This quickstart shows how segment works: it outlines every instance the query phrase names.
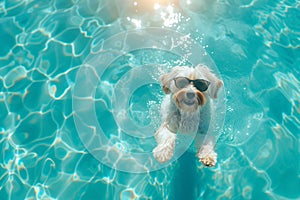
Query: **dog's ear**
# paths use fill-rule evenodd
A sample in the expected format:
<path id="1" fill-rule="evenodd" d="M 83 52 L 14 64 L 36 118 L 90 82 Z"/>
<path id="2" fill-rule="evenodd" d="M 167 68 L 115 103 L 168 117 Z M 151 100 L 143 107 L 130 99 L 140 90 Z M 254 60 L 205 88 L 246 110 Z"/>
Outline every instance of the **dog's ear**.
<path id="1" fill-rule="evenodd" d="M 163 74 L 165 75 L 160 76 L 161 86 L 162 84 L 162 90 L 163 90 L 165 94 L 169 94 L 171 92 L 170 89 L 170 82 L 168 78 L 168 74 Z"/>
<path id="2" fill-rule="evenodd" d="M 171 82 L 173 78 L 172 77 L 172 72 L 165 74 L 160 76 L 160 80 L 162 87 L 162 89 L 165 94 L 169 94 L 171 92 L 170 87 Z"/>
<path id="3" fill-rule="evenodd" d="M 196 70 L 203 76 L 206 78 L 207 78 L 210 83 L 208 90 L 209 96 L 214 99 L 217 98 L 218 93 L 219 89 L 223 86 L 223 81 L 222 81 L 216 77 L 216 75 L 212 73 L 210 69 L 206 66 L 201 64 L 197 66 L 196 65 Z"/>
<path id="4" fill-rule="evenodd" d="M 174 67 L 172 71 L 168 73 L 164 74 L 160 76 L 160 81 L 162 86 L 162 90 L 163 90 L 165 94 L 169 94 L 171 92 L 170 88 L 171 82 L 178 74 L 180 71 L 180 67 Z"/>

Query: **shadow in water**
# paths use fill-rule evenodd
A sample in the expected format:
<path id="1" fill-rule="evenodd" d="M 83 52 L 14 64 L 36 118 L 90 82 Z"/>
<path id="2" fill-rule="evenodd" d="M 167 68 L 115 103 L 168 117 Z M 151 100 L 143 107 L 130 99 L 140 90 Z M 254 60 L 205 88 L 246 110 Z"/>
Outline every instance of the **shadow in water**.
<path id="1" fill-rule="evenodd" d="M 199 188 L 199 182 L 198 180 L 200 179 L 198 169 L 196 165 L 196 159 L 195 153 L 187 152 L 185 152 L 179 159 L 177 165 L 176 171 L 174 175 L 173 179 L 170 184 L 172 188 L 169 197 L 170 200 L 192 200 L 197 199 L 197 192 Z"/>

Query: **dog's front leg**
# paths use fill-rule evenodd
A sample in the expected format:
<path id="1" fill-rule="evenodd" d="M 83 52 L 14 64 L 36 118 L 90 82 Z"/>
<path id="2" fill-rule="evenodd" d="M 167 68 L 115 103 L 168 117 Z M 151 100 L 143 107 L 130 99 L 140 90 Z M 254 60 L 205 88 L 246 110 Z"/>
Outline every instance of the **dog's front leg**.
<path id="1" fill-rule="evenodd" d="M 163 123 L 155 134 L 156 142 L 157 140 L 157 145 L 155 149 L 153 151 L 153 155 L 159 162 L 163 163 L 171 159 L 173 156 L 175 146 L 176 134 L 170 131 L 168 126 L 167 123 Z"/>
<path id="2" fill-rule="evenodd" d="M 197 153 L 197 157 L 198 157 L 200 162 L 204 164 L 206 166 L 211 167 L 216 165 L 217 159 L 217 154 L 214 150 L 214 143 L 213 141 L 209 141 L 205 143 L 204 143 Z"/>

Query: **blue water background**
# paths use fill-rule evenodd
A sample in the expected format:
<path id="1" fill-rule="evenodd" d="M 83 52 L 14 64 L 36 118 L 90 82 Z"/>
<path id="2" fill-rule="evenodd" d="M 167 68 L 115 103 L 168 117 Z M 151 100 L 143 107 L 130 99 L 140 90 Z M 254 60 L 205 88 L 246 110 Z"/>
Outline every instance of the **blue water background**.
<path id="1" fill-rule="evenodd" d="M 175 15 L 172 21 L 167 21 L 147 7 L 155 1 L 149 1 L 145 7 L 141 1 L 77 0 L 27 1 L 0 0 L 0 146 L 1 150 L 0 163 L 0 199 L 159 199 L 300 199 L 300 162 L 299 158 L 300 108 L 300 2 L 291 0 L 284 1 L 248 0 L 243 1 L 231 0 L 172 1 Z M 196 160 L 194 155 L 187 153 L 176 162 L 161 170 L 139 174 L 121 172 L 104 165 L 92 156 L 81 142 L 74 123 L 72 104 L 72 88 L 76 81 L 76 74 L 87 56 L 103 41 L 112 35 L 122 31 L 133 30 L 142 27 L 161 27 L 175 30 L 188 35 L 205 48 L 217 66 L 225 85 L 227 110 L 224 128 L 216 146 L 218 154 L 218 165 L 213 168 L 204 168 Z M 107 112 L 106 131 L 114 126 Z M 153 90 L 162 95 L 158 86 L 151 88 L 145 88 L 145 92 Z M 145 98 L 160 100 L 150 92 Z M 147 118 L 138 118 L 140 123 L 149 123 Z M 105 107 L 98 105 L 103 111 L 100 115 L 105 115 Z M 146 106 L 141 102 L 141 106 L 134 109 L 142 109 Z M 164 0 L 160 5 L 167 7 Z M 162 55 L 162 60 L 168 58 Z"/>

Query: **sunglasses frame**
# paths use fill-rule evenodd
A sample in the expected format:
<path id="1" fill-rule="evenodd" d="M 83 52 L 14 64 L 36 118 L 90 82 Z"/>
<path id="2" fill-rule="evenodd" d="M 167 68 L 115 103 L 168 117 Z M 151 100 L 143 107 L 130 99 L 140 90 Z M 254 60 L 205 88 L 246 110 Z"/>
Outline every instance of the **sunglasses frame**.
<path id="1" fill-rule="evenodd" d="M 177 77 L 173 79 L 176 87 L 180 89 L 184 88 L 185 87 L 191 83 L 193 83 L 193 84 L 197 89 L 198 90 L 201 92 L 203 92 L 207 90 L 210 84 L 210 82 L 204 79 L 198 79 L 192 80 L 186 77 Z M 188 81 L 188 84 L 184 85 L 186 86 L 180 87 L 177 85 L 177 80 L 179 79 L 184 79 Z M 206 88 L 204 89 L 201 88 L 197 83 L 205 84 Z"/>

